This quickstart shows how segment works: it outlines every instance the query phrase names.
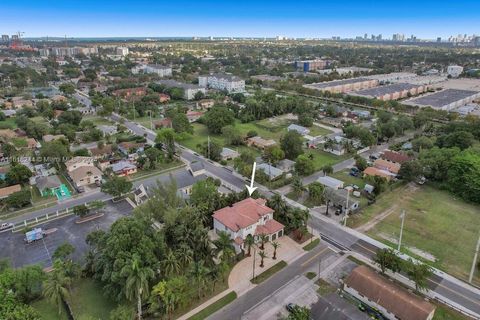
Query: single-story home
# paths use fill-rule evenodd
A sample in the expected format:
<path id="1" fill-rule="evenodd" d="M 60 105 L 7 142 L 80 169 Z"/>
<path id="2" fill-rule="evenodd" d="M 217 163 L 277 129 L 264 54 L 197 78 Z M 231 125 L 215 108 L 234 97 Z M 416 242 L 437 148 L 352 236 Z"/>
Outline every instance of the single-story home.
<path id="1" fill-rule="evenodd" d="M 229 148 L 223 147 L 220 156 L 221 154 L 221 159 L 226 161 L 227 160 L 231 160 L 238 157 L 239 155 L 239 153 L 238 152 L 234 150 Z"/>
<path id="2" fill-rule="evenodd" d="M 62 138 L 65 139 L 67 138 L 62 134 L 56 135 L 47 134 L 42 137 L 42 140 L 45 142 L 49 142 L 57 140 Z"/>
<path id="3" fill-rule="evenodd" d="M 276 144 L 275 140 L 271 139 L 264 139 L 259 136 L 255 136 L 248 139 L 247 138 L 247 143 L 249 146 L 253 146 L 263 150 L 266 148 L 267 148 Z"/>
<path id="4" fill-rule="evenodd" d="M 9 187 L 0 188 L 0 199 L 6 198 L 12 194 L 16 192 L 17 192 L 21 191 L 21 187 L 20 184 L 15 184 L 17 185 L 7 186 Z"/>
<path id="5" fill-rule="evenodd" d="M 435 306 L 421 297 L 410 292 L 379 274 L 369 267 L 364 265 L 360 265 L 355 268 L 345 280 L 343 286 L 343 291 L 367 305 L 380 311 L 384 317 L 388 319 L 417 320 L 432 320 L 435 312 Z"/>
<path id="6" fill-rule="evenodd" d="M 198 161 L 194 161 L 193 163 L 192 161 L 188 167 L 189 172 L 195 177 L 198 176 L 203 175 L 207 172 L 206 171 L 202 162 Z"/>
<path id="7" fill-rule="evenodd" d="M 344 185 L 344 182 L 335 178 L 328 176 L 322 176 L 317 179 L 317 181 L 326 187 L 333 189 L 333 190 L 342 189 Z"/>
<path id="8" fill-rule="evenodd" d="M 143 152 L 144 150 L 144 145 L 143 143 L 127 142 L 122 142 L 118 144 L 118 150 L 124 154 L 125 155 L 129 155 L 130 153 L 134 153 Z"/>
<path id="9" fill-rule="evenodd" d="M 368 167 L 363 171 L 363 175 L 366 176 L 377 176 L 382 177 L 386 179 L 389 181 L 395 177 L 395 174 L 392 173 L 386 170 L 379 169 L 375 167 Z"/>
<path id="10" fill-rule="evenodd" d="M 287 128 L 288 131 L 295 131 L 298 133 L 303 136 L 307 135 L 311 132 L 310 131 L 308 128 L 295 124 L 290 124 Z"/>
<path id="11" fill-rule="evenodd" d="M 359 201 L 355 200 L 349 193 L 348 189 L 338 189 L 336 190 L 328 188 L 324 190 L 325 192 L 326 199 L 335 207 L 339 208 L 343 214 L 347 208 L 349 212 L 356 211 L 359 207 Z"/>
<path id="12" fill-rule="evenodd" d="M 136 165 L 129 162 L 129 161 L 122 160 L 120 161 L 115 163 L 111 165 L 112 170 L 116 175 L 121 176 L 125 176 L 133 174 L 137 172 L 137 167 Z"/>
<path id="13" fill-rule="evenodd" d="M 83 156 L 76 156 L 71 159 L 65 162 L 65 167 L 66 165 L 67 172 L 70 172 L 77 169 L 77 168 L 84 167 L 93 167 L 94 165 L 94 161 L 91 157 Z"/>
<path id="14" fill-rule="evenodd" d="M 281 176 L 284 172 L 281 170 L 269 164 L 265 163 L 262 163 L 256 166 L 257 170 L 260 170 L 264 172 L 270 180 L 274 180 Z"/>
<path id="15" fill-rule="evenodd" d="M 101 148 L 96 147 L 89 149 L 90 154 L 96 159 L 100 159 L 105 158 L 111 155 L 112 155 L 113 150 L 112 149 L 112 145 L 105 145 Z"/>
<path id="16" fill-rule="evenodd" d="M 102 131 L 104 137 L 108 135 L 113 135 L 117 133 L 118 132 L 117 127 L 116 125 L 100 125 L 96 127 L 101 131 Z"/>
<path id="17" fill-rule="evenodd" d="M 295 167 L 295 161 L 289 160 L 291 159 L 283 159 L 277 163 L 276 167 L 286 173 L 293 171 Z"/>
<path id="18" fill-rule="evenodd" d="M 374 163 L 374 167 L 375 167 L 382 170 L 386 170 L 396 175 L 397 174 L 399 173 L 401 166 L 400 164 L 396 163 L 381 159 L 377 159 Z"/>
<path id="19" fill-rule="evenodd" d="M 186 115 L 190 123 L 191 123 L 195 122 L 202 117 L 204 113 L 199 111 L 187 111 Z"/>
<path id="20" fill-rule="evenodd" d="M 60 189 L 63 183 L 62 183 L 57 175 L 54 175 L 50 176 L 43 176 L 37 177 L 36 181 L 36 185 L 42 196 L 56 195 L 55 194 L 55 192 L 59 189 Z"/>
<path id="21" fill-rule="evenodd" d="M 389 150 L 385 150 L 381 156 L 382 159 L 387 161 L 401 165 L 406 162 L 412 159 L 413 158 L 403 153 L 393 151 Z"/>
<path id="22" fill-rule="evenodd" d="M 172 128 L 172 120 L 169 118 L 164 118 L 160 120 L 157 120 L 153 121 L 154 126 L 156 129 L 165 128 Z"/>

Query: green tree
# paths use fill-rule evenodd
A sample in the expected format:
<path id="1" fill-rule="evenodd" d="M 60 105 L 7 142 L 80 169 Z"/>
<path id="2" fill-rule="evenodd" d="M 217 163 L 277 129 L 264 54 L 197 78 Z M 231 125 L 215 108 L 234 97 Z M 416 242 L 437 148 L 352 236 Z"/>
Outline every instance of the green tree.
<path id="1" fill-rule="evenodd" d="M 308 192 L 309 198 L 314 204 L 319 205 L 323 203 L 324 201 L 324 186 L 319 182 L 314 182 L 309 185 L 308 186 Z"/>
<path id="2" fill-rule="evenodd" d="M 415 262 L 411 259 L 406 262 L 405 270 L 409 278 L 414 281 L 416 290 L 419 291 L 424 290 L 428 288 L 427 281 L 433 274 L 432 268 L 425 264 Z"/>
<path id="3" fill-rule="evenodd" d="M 216 255 L 220 257 L 222 261 L 227 262 L 231 262 L 231 260 L 235 255 L 235 249 L 233 243 L 233 239 L 231 239 L 229 234 L 228 233 L 224 231 L 220 231 L 218 234 L 218 238 L 217 239 L 213 241 L 213 243 L 216 247 L 214 251 Z"/>
<path id="4" fill-rule="evenodd" d="M 364 171 L 368 166 L 367 160 L 362 157 L 358 155 L 355 155 L 354 157 L 355 161 L 355 165 L 360 171 Z"/>
<path id="5" fill-rule="evenodd" d="M 263 250 L 261 251 L 259 251 L 259 255 L 261 259 L 260 267 L 263 268 L 264 266 L 264 259 L 269 257 L 267 255 Z"/>
<path id="6" fill-rule="evenodd" d="M 206 286 L 207 280 L 207 276 L 209 272 L 208 268 L 204 266 L 204 262 L 202 261 L 194 261 L 193 263 L 190 271 L 190 275 L 193 279 L 197 286 L 197 295 L 200 300 L 201 294 L 201 289 Z"/>
<path id="7" fill-rule="evenodd" d="M 74 214 L 80 217 L 84 217 L 85 216 L 89 213 L 89 209 L 86 205 L 82 204 L 83 205 L 78 205 L 73 208 L 73 210 Z"/>
<path id="8" fill-rule="evenodd" d="M 116 198 L 124 195 L 130 192 L 132 188 L 133 185 L 131 181 L 129 181 L 124 177 L 113 176 L 108 180 L 102 184 L 101 191 L 109 194 Z"/>
<path id="9" fill-rule="evenodd" d="M 295 161 L 295 169 L 298 174 L 303 175 L 308 175 L 312 174 L 315 170 L 315 168 L 313 160 L 311 159 L 306 155 L 301 154 L 297 157 Z"/>
<path id="10" fill-rule="evenodd" d="M 53 271 L 49 274 L 46 280 L 43 285 L 43 295 L 52 303 L 57 306 L 59 315 L 61 314 L 63 309 L 63 303 L 69 296 L 69 287 L 71 283 L 71 279 L 65 275 L 60 265 L 57 261 Z"/>
<path id="11" fill-rule="evenodd" d="M 31 191 L 26 189 L 16 192 L 15 192 L 8 196 L 5 202 L 6 202 L 7 206 L 11 208 L 21 208 L 30 204 L 31 202 Z"/>
<path id="12" fill-rule="evenodd" d="M 302 144 L 303 146 L 303 139 L 301 135 L 297 132 L 292 130 L 293 131 L 288 131 L 281 139 L 280 143 L 281 145 L 281 149 L 284 151 L 286 158 L 293 160 L 303 153 Z"/>
<path id="13" fill-rule="evenodd" d="M 175 154 L 175 135 L 176 137 L 174 130 L 169 128 L 163 128 L 157 132 L 157 135 L 155 141 L 157 143 L 162 143 L 164 146 L 166 150 L 167 156 L 169 160 L 173 160 L 173 158 Z"/>
<path id="14" fill-rule="evenodd" d="M 206 125 L 210 133 L 218 134 L 222 132 L 223 127 L 228 125 L 232 125 L 235 121 L 234 114 L 231 110 L 224 106 L 215 106 L 205 113 L 203 117 Z"/>
<path id="15" fill-rule="evenodd" d="M 419 178 L 423 173 L 423 169 L 421 164 L 420 161 L 416 160 L 411 160 L 402 164 L 401 168 L 400 169 L 399 174 L 404 180 L 409 181 L 413 181 Z"/>
<path id="16" fill-rule="evenodd" d="M 251 256 L 251 249 L 252 247 L 255 243 L 253 236 L 250 234 L 248 234 L 245 239 L 245 244 L 248 249 L 247 256 Z"/>
<path id="17" fill-rule="evenodd" d="M 306 307 L 296 305 L 291 313 L 290 312 L 286 320 L 310 320 L 311 318 L 311 310 Z"/>
<path id="18" fill-rule="evenodd" d="M 120 272 L 122 276 L 126 277 L 125 290 L 125 294 L 127 299 L 131 301 L 137 301 L 137 313 L 138 319 L 142 319 L 142 299 L 147 298 L 149 294 L 149 281 L 154 278 L 154 271 L 149 267 L 142 264 L 140 256 L 136 254 L 134 254 L 131 260 L 124 266 Z"/>
<path id="19" fill-rule="evenodd" d="M 263 156 L 262 156 L 264 160 L 274 165 L 279 161 L 285 158 L 285 152 L 278 145 L 274 145 L 274 146 L 267 147 L 264 151 Z"/>
<path id="20" fill-rule="evenodd" d="M 297 176 L 295 176 L 292 182 L 292 187 L 294 194 L 298 197 L 305 191 L 305 187 L 301 178 Z"/>
<path id="21" fill-rule="evenodd" d="M 75 86 L 73 84 L 69 83 L 64 83 L 59 86 L 60 91 L 67 95 L 71 95 L 75 93 Z"/>
<path id="22" fill-rule="evenodd" d="M 245 142 L 241 133 L 239 129 L 233 125 L 228 125 L 222 128 L 222 134 L 225 139 L 226 143 L 227 144 L 236 146 L 241 145 Z"/>
<path id="23" fill-rule="evenodd" d="M 395 273 L 401 271 L 402 265 L 402 261 L 395 251 L 389 248 L 385 248 L 377 251 L 375 257 L 374 255 L 373 261 L 380 266 L 382 273 L 385 273 L 385 270 L 388 269 Z"/>
<path id="24" fill-rule="evenodd" d="M 280 243 L 279 243 L 275 241 L 274 241 L 271 243 L 273 248 L 274 248 L 273 256 L 272 259 L 275 260 L 276 260 L 277 249 L 280 247 Z"/>
<path id="25" fill-rule="evenodd" d="M 75 247 L 71 244 L 67 242 L 65 242 L 57 248 L 52 256 L 53 259 L 56 260 L 58 259 L 63 261 L 69 257 L 75 251 Z"/>
<path id="26" fill-rule="evenodd" d="M 9 171 L 7 173 L 5 178 L 7 182 L 9 185 L 18 184 L 23 184 L 28 182 L 30 177 L 32 176 L 32 172 L 24 165 L 20 164 L 16 164 L 12 166 L 11 166 Z"/>

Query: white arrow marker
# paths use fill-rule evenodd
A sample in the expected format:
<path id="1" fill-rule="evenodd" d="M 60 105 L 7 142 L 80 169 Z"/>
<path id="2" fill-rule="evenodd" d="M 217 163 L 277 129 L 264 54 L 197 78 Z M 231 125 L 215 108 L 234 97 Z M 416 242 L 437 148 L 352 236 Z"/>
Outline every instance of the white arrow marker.
<path id="1" fill-rule="evenodd" d="M 251 197 L 252 193 L 258 188 L 253 186 L 254 182 L 256 167 L 256 162 L 254 162 L 253 165 L 252 174 L 251 179 L 250 186 L 246 185 L 246 187 Z"/>

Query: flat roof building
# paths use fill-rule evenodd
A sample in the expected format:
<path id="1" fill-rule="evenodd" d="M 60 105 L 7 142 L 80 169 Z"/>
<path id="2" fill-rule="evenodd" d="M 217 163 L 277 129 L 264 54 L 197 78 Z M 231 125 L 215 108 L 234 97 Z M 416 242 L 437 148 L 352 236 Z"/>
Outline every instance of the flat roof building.
<path id="1" fill-rule="evenodd" d="M 202 87 L 220 90 L 224 90 L 230 93 L 240 93 L 245 92 L 245 81 L 242 79 L 236 76 L 228 74 L 210 74 L 208 75 L 202 75 L 198 77 L 199 82 L 199 86 Z"/>
<path id="2" fill-rule="evenodd" d="M 376 80 L 362 77 L 360 78 L 356 78 L 330 81 L 303 85 L 303 87 L 323 91 L 327 91 L 333 93 L 343 93 L 376 87 L 380 81 Z"/>
<path id="3" fill-rule="evenodd" d="M 179 82 L 174 80 L 161 80 L 157 81 L 157 83 L 165 85 L 166 87 L 175 88 L 180 88 L 184 90 L 184 99 L 189 100 L 190 100 L 194 99 L 195 95 L 197 92 L 201 92 L 206 95 L 206 89 L 207 88 L 198 86 L 198 85 Z"/>
<path id="4" fill-rule="evenodd" d="M 476 91 L 453 89 L 447 89 L 406 101 L 405 104 L 407 104 L 422 107 L 432 107 L 433 109 L 450 111 L 451 110 L 471 103 L 475 100 L 480 98 L 480 92 Z"/>
<path id="5" fill-rule="evenodd" d="M 395 83 L 388 85 L 384 85 L 372 88 L 356 91 L 351 93 L 351 95 L 360 96 L 369 98 L 373 98 L 385 101 L 396 100 L 413 96 L 423 93 L 429 88 L 425 85 L 418 85 L 406 83 Z"/>

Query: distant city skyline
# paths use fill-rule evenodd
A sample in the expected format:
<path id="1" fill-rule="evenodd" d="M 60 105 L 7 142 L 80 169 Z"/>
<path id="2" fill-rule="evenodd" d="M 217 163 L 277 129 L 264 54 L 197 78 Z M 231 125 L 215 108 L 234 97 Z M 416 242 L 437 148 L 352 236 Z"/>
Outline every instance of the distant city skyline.
<path id="1" fill-rule="evenodd" d="M 25 32 L 25 37 L 96 37 L 188 37 L 192 36 L 207 37 L 268 37 L 283 36 L 291 38 L 329 38 L 333 36 L 352 38 L 366 34 L 382 34 L 384 39 L 398 33 L 408 38 L 413 34 L 420 39 L 446 38 L 460 34 L 480 34 L 480 23 L 477 16 L 480 11 L 480 1 L 435 1 L 427 0 L 422 2 L 407 0 L 401 2 L 385 1 L 357 1 L 349 0 L 325 3 L 301 0 L 293 2 L 245 0 L 239 3 L 211 1 L 154 2 L 139 0 L 134 2 L 122 0 L 115 1 L 109 0 L 99 1 L 85 0 L 80 2 L 56 1 L 50 5 L 42 1 L 28 0 L 21 0 L 10 3 L 0 4 L 2 15 L 0 22 L 0 34 L 14 34 L 18 31 Z"/>

